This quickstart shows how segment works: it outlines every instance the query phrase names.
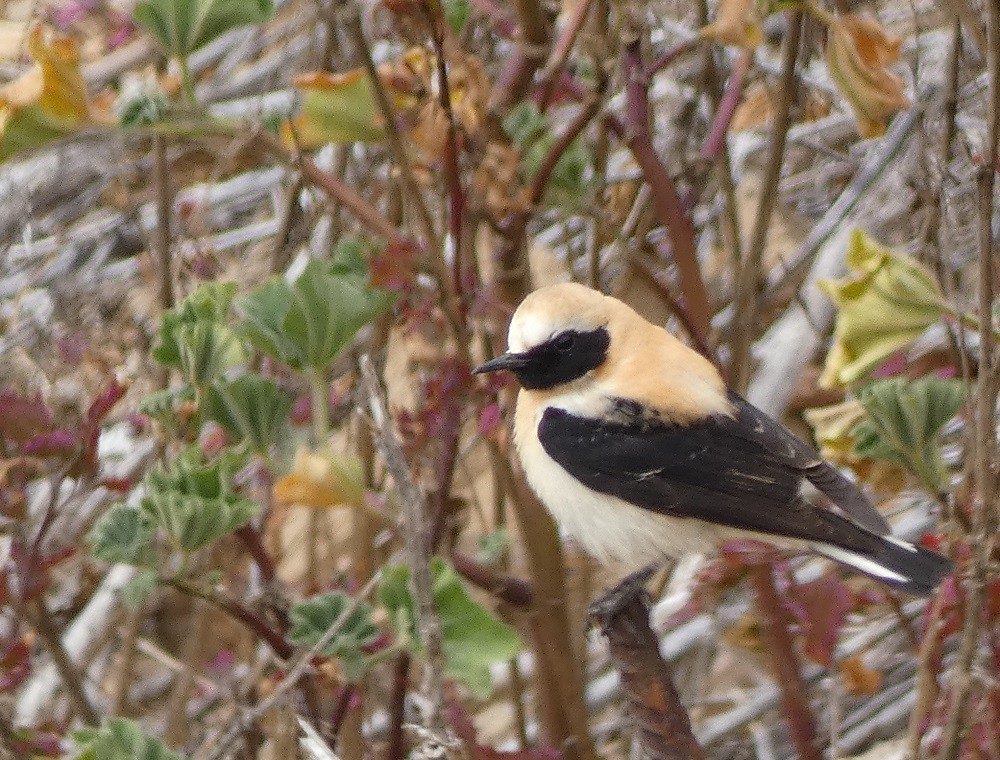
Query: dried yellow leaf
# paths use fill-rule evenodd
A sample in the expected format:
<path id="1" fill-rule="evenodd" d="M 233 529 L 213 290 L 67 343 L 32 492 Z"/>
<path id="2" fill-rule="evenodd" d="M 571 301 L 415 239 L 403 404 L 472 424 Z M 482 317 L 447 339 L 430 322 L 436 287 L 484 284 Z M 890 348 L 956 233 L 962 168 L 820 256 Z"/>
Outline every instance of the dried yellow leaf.
<path id="1" fill-rule="evenodd" d="M 762 23 L 756 0 L 721 0 L 715 20 L 701 29 L 700 34 L 723 44 L 729 44 L 747 48 L 755 48 L 763 42 L 763 34 Z"/>
<path id="2" fill-rule="evenodd" d="M 292 472 L 276 481 L 273 490 L 275 503 L 290 504 L 319 509 L 327 509 L 340 506 L 360 508 L 363 504 L 364 490 L 362 466 L 357 457 L 351 454 L 335 454 L 328 452 L 319 453 L 300 448 L 296 453 Z"/>
<path id="3" fill-rule="evenodd" d="M 901 41 L 887 33 L 878 21 L 870 17 L 857 14 L 848 14 L 843 16 L 827 16 L 829 35 L 827 50 L 827 65 L 831 77 L 852 106 L 860 135 L 866 138 L 884 134 L 888 117 L 894 113 L 909 107 L 910 102 L 904 91 L 904 83 L 898 76 L 887 70 L 887 66 L 899 60 Z"/>

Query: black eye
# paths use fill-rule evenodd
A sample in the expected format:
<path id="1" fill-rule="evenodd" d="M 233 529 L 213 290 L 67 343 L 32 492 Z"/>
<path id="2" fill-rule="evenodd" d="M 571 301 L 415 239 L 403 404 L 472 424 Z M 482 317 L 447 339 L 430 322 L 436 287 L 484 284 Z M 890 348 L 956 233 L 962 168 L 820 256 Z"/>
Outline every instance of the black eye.
<path id="1" fill-rule="evenodd" d="M 574 347 L 576 340 L 576 334 L 571 332 L 566 332 L 557 337 L 554 344 L 557 349 L 561 352 L 568 352 Z"/>

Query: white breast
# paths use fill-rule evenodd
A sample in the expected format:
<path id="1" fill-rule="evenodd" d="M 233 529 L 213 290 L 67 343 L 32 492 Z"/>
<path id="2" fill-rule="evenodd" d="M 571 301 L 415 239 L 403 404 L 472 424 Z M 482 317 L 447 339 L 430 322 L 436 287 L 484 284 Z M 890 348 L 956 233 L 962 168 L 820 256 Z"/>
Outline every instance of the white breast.
<path id="1" fill-rule="evenodd" d="M 515 420 L 515 442 L 529 484 L 566 534 L 577 542 L 589 553 L 601 561 L 616 559 L 637 567 L 690 553 L 711 551 L 718 545 L 720 537 L 712 525 L 696 520 L 658 515 L 617 498 L 594 491 L 574 478 L 544 451 L 537 436 L 537 426 L 547 405 L 533 406 L 520 399 Z"/>

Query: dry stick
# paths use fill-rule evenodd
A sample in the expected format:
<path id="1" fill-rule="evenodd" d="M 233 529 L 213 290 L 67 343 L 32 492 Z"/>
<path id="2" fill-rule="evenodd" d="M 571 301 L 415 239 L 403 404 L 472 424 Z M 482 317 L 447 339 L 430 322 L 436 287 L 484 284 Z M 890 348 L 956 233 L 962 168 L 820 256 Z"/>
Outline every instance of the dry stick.
<path id="1" fill-rule="evenodd" d="M 201 599 L 214 605 L 242 624 L 270 647 L 278 657 L 289 658 L 295 650 L 284 638 L 281 633 L 273 628 L 268 621 L 255 611 L 243 605 L 237 600 L 217 592 L 212 589 L 202 588 L 183 579 L 177 578 L 161 578 L 161 582 L 193 598 Z"/>
<path id="2" fill-rule="evenodd" d="M 280 226 L 274 238 L 271 254 L 271 273 L 276 275 L 283 273 L 290 263 L 292 248 L 290 244 L 290 237 L 297 220 L 301 214 L 301 207 L 299 203 L 299 198 L 303 185 L 303 179 L 300 172 L 295 172 L 285 192 L 282 205 Z"/>
<path id="3" fill-rule="evenodd" d="M 628 262 L 636 273 L 649 285 L 658 292 L 659 296 L 666 302 L 667 307 L 678 319 L 697 350 L 712 362 L 716 367 L 721 369 L 721 363 L 717 353 L 706 337 L 696 328 L 687 312 L 675 298 L 665 275 L 658 268 L 654 268 L 645 258 L 635 253 L 631 253 L 628 258 Z"/>
<path id="4" fill-rule="evenodd" d="M 775 590 L 772 565 L 761 562 L 750 567 L 750 578 L 755 591 L 762 638 L 769 653 L 774 676 L 781 690 L 781 704 L 787 720 L 799 760 L 822 760 L 822 755 L 818 748 L 816 728 L 808 701 L 808 693 L 799 668 L 798 661 L 788 627 L 787 615 Z"/>
<path id="5" fill-rule="evenodd" d="M 292 149 L 288 148 L 279 138 L 261 129 L 255 136 L 263 148 L 284 164 L 291 166 L 298 166 L 304 180 L 319 188 L 352 212 L 369 230 L 383 237 L 389 242 L 402 242 L 404 238 L 396 227 L 390 222 L 371 204 L 334 175 L 321 169 L 309 159 L 304 157 L 298 158 Z"/>
<path id="6" fill-rule="evenodd" d="M 380 569 L 353 598 L 337 618 L 314 645 L 300 654 L 285 676 L 268 696 L 253 708 L 241 714 L 225 729 L 210 736 L 192 756 L 192 760 L 221 760 L 227 756 L 233 745 L 245 731 L 277 704 L 307 673 L 313 661 L 320 653 L 343 629 L 352 615 L 376 588 L 381 578 Z"/>
<path id="7" fill-rule="evenodd" d="M 136 645 L 143 620 L 143 604 L 129 610 L 121 634 L 122 640 L 119 649 L 119 658 L 118 669 L 114 680 L 112 700 L 110 714 L 118 716 L 124 714 L 127 709 L 129 694 L 137 652 Z"/>
<path id="8" fill-rule="evenodd" d="M 912 760 L 920 759 L 924 724 L 939 694 L 938 677 L 942 645 L 941 636 L 944 626 L 942 615 L 944 607 L 943 592 L 939 589 L 931 604 L 924 633 L 917 655 L 916 698 L 908 723 L 908 757 Z M 948 60 L 942 104 L 944 126 L 939 150 L 940 176 L 935 202 L 931 209 L 924 238 L 924 245 L 933 245 L 935 250 L 934 259 L 938 281 L 944 289 L 948 284 L 940 241 L 942 209 L 945 201 L 944 178 L 951 155 L 956 126 L 957 98 L 959 67 L 962 45 L 961 25 L 957 17 L 953 23 L 952 43 Z M 948 515 L 949 511 L 945 505 L 944 514 Z M 959 348 L 955 339 L 956 353 Z"/>
<path id="9" fill-rule="evenodd" d="M 711 315 L 708 298 L 697 257 L 694 225 L 685 210 L 672 178 L 657 154 L 652 136 L 651 111 L 649 100 L 649 77 L 642 64 L 639 40 L 636 36 L 625 45 L 623 54 L 625 74 L 626 112 L 624 125 L 613 117 L 609 117 L 608 126 L 626 143 L 640 167 L 644 178 L 651 188 L 653 204 L 660 222 L 666 226 L 670 237 L 673 258 L 678 268 L 685 306 L 698 330 L 708 335 Z"/>
<path id="10" fill-rule="evenodd" d="M 375 440 L 398 490 L 403 505 L 403 529 L 406 548 L 411 568 L 411 585 L 416 604 L 416 621 L 420 639 L 426 651 L 428 663 L 422 692 L 427 698 L 428 707 L 424 719 L 424 727 L 433 733 L 443 735 L 445 727 L 443 712 L 443 637 L 440 622 L 434 604 L 432 575 L 430 566 L 432 521 L 427 509 L 426 501 L 407 464 L 384 403 L 380 384 L 370 357 L 362 356 L 359 361 L 362 382 L 368 398 L 369 408 L 375 428 Z"/>
<path id="11" fill-rule="evenodd" d="M 549 732 L 548 740 L 562 748 L 566 760 L 594 760 L 598 757 L 589 730 L 589 716 L 584 698 L 584 680 L 571 649 L 565 645 L 568 635 L 567 592 L 562 550 L 557 528 L 551 516 L 526 484 L 522 476 L 515 475 L 508 458 L 494 447 L 494 459 L 506 490 L 509 494 L 524 537 L 533 583 L 534 606 L 528 616 L 536 651 L 538 674 L 536 678 L 538 702 Z"/>
<path id="12" fill-rule="evenodd" d="M 749 245 L 737 281 L 735 305 L 735 319 L 731 345 L 732 353 L 729 376 L 734 389 L 744 390 L 750 375 L 750 349 L 756 334 L 762 258 L 778 193 L 778 189 L 784 157 L 795 85 L 795 70 L 803 19 L 802 11 L 790 11 L 787 15 L 788 27 L 783 41 L 781 79 L 771 133 L 768 160 L 757 213 Z"/>
<path id="13" fill-rule="evenodd" d="M 531 87 L 535 73 L 546 59 L 550 42 L 549 30 L 545 15 L 545 5 L 534 0 L 515 0 L 514 5 L 518 18 L 518 39 L 515 51 L 502 71 L 493 88 L 490 106 L 490 111 L 501 116 L 511 107 L 522 99 Z"/>
<path id="14" fill-rule="evenodd" d="M 433 221 L 417 182 L 398 127 L 395 111 L 384 87 L 373 59 L 371 48 L 362 28 L 360 14 L 356 5 L 352 3 L 345 11 L 347 17 L 347 26 L 362 54 L 362 61 L 378 106 L 395 162 L 400 172 L 405 194 L 415 205 L 422 232 L 428 245 L 434 249 L 439 247 Z"/>
<path id="15" fill-rule="evenodd" d="M 82 720 L 90 725 L 97 725 L 100 721 L 100 717 L 86 695 L 81 674 L 71 660 L 63 645 L 60 633 L 46 605 L 43 597 L 38 597 L 31 605 L 31 621 L 53 660 L 63 682 L 75 711 Z"/>
<path id="16" fill-rule="evenodd" d="M 168 746 L 180 747 L 184 745 L 188 738 L 188 727 L 187 712 L 188 702 L 196 677 L 195 665 L 201 654 L 208 621 L 209 604 L 203 600 L 195 598 L 190 616 L 186 622 L 188 639 L 183 644 L 182 669 L 178 674 L 168 699 L 166 722 L 164 733 L 164 740 Z"/>
<path id="17" fill-rule="evenodd" d="M 996 409 L 998 385 L 992 311 L 996 276 L 992 228 L 992 217 L 995 175 L 1000 147 L 1000 8 L 991 1 L 988 12 L 988 66 L 990 81 L 990 98 L 988 104 L 988 142 L 979 172 L 979 293 L 980 343 L 976 401 L 976 477 L 979 491 L 978 508 L 975 515 L 972 556 L 970 561 L 962 636 L 951 679 L 953 692 L 940 755 L 940 760 L 955 760 L 959 756 L 967 725 L 967 712 L 972 683 L 972 671 L 982 627 L 986 585 L 990 578 L 990 565 L 1000 517 L 996 503 L 997 475 L 994 469 L 996 458 Z"/>
<path id="18" fill-rule="evenodd" d="M 539 101 L 540 110 L 544 111 L 550 104 L 557 79 L 563 70 L 572 49 L 588 15 L 593 0 L 580 0 L 573 8 L 565 27 L 554 45 L 549 58 L 540 75 L 542 81 L 539 88 L 541 93 Z"/>
<path id="19" fill-rule="evenodd" d="M 702 760 L 705 756 L 693 733 L 689 717 L 674 686 L 670 669 L 660 652 L 658 639 L 649 624 L 649 611 L 640 593 L 633 593 L 616 609 L 597 615 L 597 622 L 608 641 L 610 656 L 620 675 L 622 688 L 639 735 L 639 741 L 645 756 L 653 760 Z"/>
<path id="20" fill-rule="evenodd" d="M 154 181 L 156 193 L 157 224 L 155 242 L 155 249 L 159 272 L 159 294 L 161 307 L 166 310 L 174 306 L 175 298 L 171 254 L 171 233 L 172 199 L 169 169 L 167 159 L 166 137 L 159 134 L 153 134 L 154 162 Z"/>

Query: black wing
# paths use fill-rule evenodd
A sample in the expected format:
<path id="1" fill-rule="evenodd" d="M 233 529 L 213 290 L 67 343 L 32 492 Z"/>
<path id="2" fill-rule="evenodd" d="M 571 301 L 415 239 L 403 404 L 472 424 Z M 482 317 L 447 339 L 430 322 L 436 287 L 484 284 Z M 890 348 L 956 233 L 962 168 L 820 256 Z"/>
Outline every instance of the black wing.
<path id="1" fill-rule="evenodd" d="M 849 517 L 867 530 L 882 536 L 891 535 L 891 527 L 858 487 L 827 462 L 808 444 L 793 434 L 734 392 L 729 392 L 729 398 L 736 412 L 733 432 L 777 455 L 826 496 Z"/>
<path id="2" fill-rule="evenodd" d="M 606 422 L 578 417 L 557 408 L 547 408 L 537 431 L 544 450 L 565 469 L 590 488 L 620 498 L 651 511 L 706 520 L 710 522 L 761 533 L 849 546 L 857 542 L 864 531 L 839 529 L 841 522 L 825 519 L 829 512 L 801 500 L 799 493 L 802 482 L 822 461 L 810 447 L 799 440 L 734 394 L 735 416 L 713 416 L 693 425 L 669 425 L 643 417 L 630 402 L 621 402 L 622 421 Z"/>

